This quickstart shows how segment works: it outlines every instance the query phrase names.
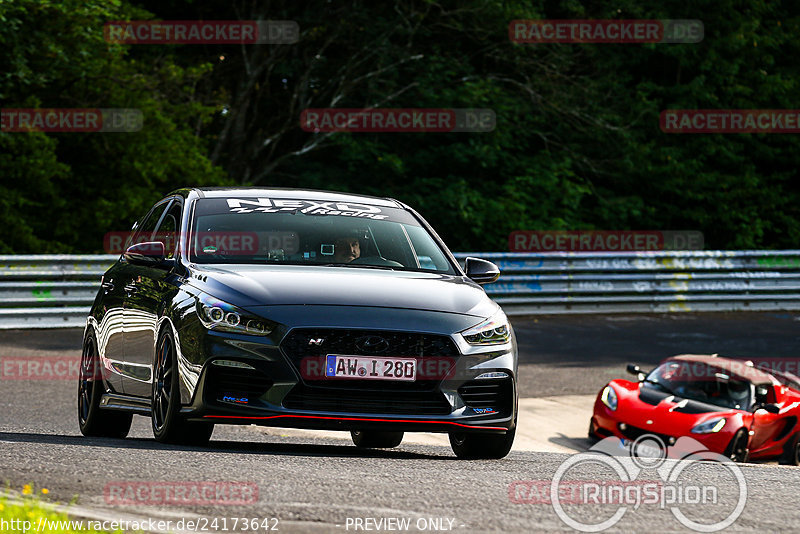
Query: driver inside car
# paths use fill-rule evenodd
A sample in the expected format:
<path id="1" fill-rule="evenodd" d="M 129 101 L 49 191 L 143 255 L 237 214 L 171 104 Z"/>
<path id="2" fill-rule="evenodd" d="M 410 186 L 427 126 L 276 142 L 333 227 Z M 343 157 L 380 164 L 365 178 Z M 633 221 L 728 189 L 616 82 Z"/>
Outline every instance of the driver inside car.
<path id="1" fill-rule="evenodd" d="M 361 256 L 361 249 L 359 237 L 350 236 L 348 237 L 342 237 L 336 240 L 334 244 L 334 261 L 337 263 L 349 263 L 355 260 Z"/>

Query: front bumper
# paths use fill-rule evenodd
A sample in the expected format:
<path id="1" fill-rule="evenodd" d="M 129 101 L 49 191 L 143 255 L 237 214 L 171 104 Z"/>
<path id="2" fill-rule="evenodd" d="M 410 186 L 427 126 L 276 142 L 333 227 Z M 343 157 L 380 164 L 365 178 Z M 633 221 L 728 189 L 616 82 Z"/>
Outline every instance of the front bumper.
<path id="1" fill-rule="evenodd" d="M 181 410 L 187 420 L 231 424 L 246 424 L 326 430 L 389 430 L 415 432 L 472 432 L 505 433 L 515 425 L 517 410 L 516 363 L 516 344 L 510 343 L 494 349 L 462 353 L 463 349 L 452 337 L 436 334 L 394 332 L 395 335 L 429 336 L 418 343 L 425 347 L 417 358 L 419 369 L 428 368 L 434 373 L 412 383 L 362 380 L 331 381 L 313 373 L 315 358 L 342 347 L 322 347 L 314 351 L 302 343 L 303 353 L 284 341 L 299 332 L 308 336 L 320 336 L 319 330 L 297 329 L 288 331 L 278 346 L 267 339 L 214 332 L 203 333 L 201 362 L 190 363 L 184 349 L 182 370 L 192 366 L 196 372 L 190 388 L 183 388 L 188 401 Z M 504 372 L 507 378 L 475 379 L 485 372 Z M 428 338 L 439 336 L 450 343 L 431 343 Z M 234 362 L 248 367 L 221 366 L 219 362 Z M 409 349 L 406 345 L 398 356 L 407 357 Z M 376 331 L 391 338 L 392 332 Z"/>
<path id="2" fill-rule="evenodd" d="M 634 414 L 617 414 L 601 403 L 596 403 L 594 412 L 591 422 L 592 429 L 595 434 L 602 438 L 613 436 L 624 440 L 633 441 L 646 434 L 656 435 L 668 448 L 676 443 L 679 438 L 688 437 L 697 441 L 707 449 L 723 455 L 733 436 L 727 428 L 717 433 L 697 434 L 691 432 L 691 428 L 662 422 L 647 422 L 652 420 L 644 416 L 638 416 Z"/>

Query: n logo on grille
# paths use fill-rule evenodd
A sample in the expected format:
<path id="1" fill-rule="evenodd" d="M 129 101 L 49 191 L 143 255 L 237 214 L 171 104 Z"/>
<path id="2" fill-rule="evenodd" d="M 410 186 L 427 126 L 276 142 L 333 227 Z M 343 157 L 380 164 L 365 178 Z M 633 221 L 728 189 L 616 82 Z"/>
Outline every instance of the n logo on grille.
<path id="1" fill-rule="evenodd" d="M 321 337 L 317 338 L 310 338 L 308 342 L 309 347 L 310 346 L 321 346 L 324 341 L 325 338 Z"/>
<path id="2" fill-rule="evenodd" d="M 389 344 L 387 340 L 379 336 L 370 335 L 359 338 L 354 342 L 356 346 L 362 353 L 374 354 L 383 353 L 389 349 Z"/>

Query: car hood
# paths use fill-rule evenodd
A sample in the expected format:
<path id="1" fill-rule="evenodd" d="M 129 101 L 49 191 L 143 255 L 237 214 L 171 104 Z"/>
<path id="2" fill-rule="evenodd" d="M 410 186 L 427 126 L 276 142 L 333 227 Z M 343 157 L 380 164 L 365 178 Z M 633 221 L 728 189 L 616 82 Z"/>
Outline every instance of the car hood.
<path id="1" fill-rule="evenodd" d="M 632 411 L 649 418 L 673 421 L 685 417 L 692 420 L 705 419 L 704 414 L 713 414 L 723 416 L 730 416 L 743 411 L 720 406 L 705 402 L 679 397 L 660 390 L 625 380 L 615 380 L 610 383 L 620 395 L 620 409 L 627 412 Z"/>
<path id="2" fill-rule="evenodd" d="M 275 266 L 267 265 L 200 266 L 192 265 L 189 284 L 215 297 L 243 308 L 288 305 L 322 305 L 400 308 L 444 312 L 483 317 L 491 316 L 498 308 L 478 285 L 462 277 L 432 273 L 393 271 L 353 267 Z"/>

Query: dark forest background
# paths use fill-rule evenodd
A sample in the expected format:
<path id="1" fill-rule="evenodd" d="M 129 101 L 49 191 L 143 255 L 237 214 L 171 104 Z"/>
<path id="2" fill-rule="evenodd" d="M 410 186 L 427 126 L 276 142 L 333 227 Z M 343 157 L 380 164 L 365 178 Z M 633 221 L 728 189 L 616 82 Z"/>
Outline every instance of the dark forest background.
<path id="1" fill-rule="evenodd" d="M 246 1 L 0 0 L 0 106 L 7 108 L 64 107 L 139 108 L 144 114 L 144 127 L 139 133 L 0 133 L 0 253 L 101 252 L 106 231 L 125 230 L 157 199 L 178 187 L 233 184 L 330 189 L 397 198 L 419 209 L 454 250 L 507 250 L 507 234 L 517 229 L 651 229 L 703 231 L 706 248 L 800 248 L 800 143 L 796 134 L 665 135 L 658 126 L 662 109 L 710 108 L 799 109 L 800 3 L 785 1 L 686 0 L 644 4 L 638 0 L 598 1 Z M 508 24 L 512 19 L 701 19 L 706 37 L 698 44 L 517 45 L 508 40 Z M 492 108 L 498 125 L 492 133 L 307 133 L 298 126 L 303 108 L 346 107 Z M 294 20 L 300 25 L 300 41 L 292 45 L 118 45 L 103 40 L 104 22 L 143 19 L 182 20 Z"/>

